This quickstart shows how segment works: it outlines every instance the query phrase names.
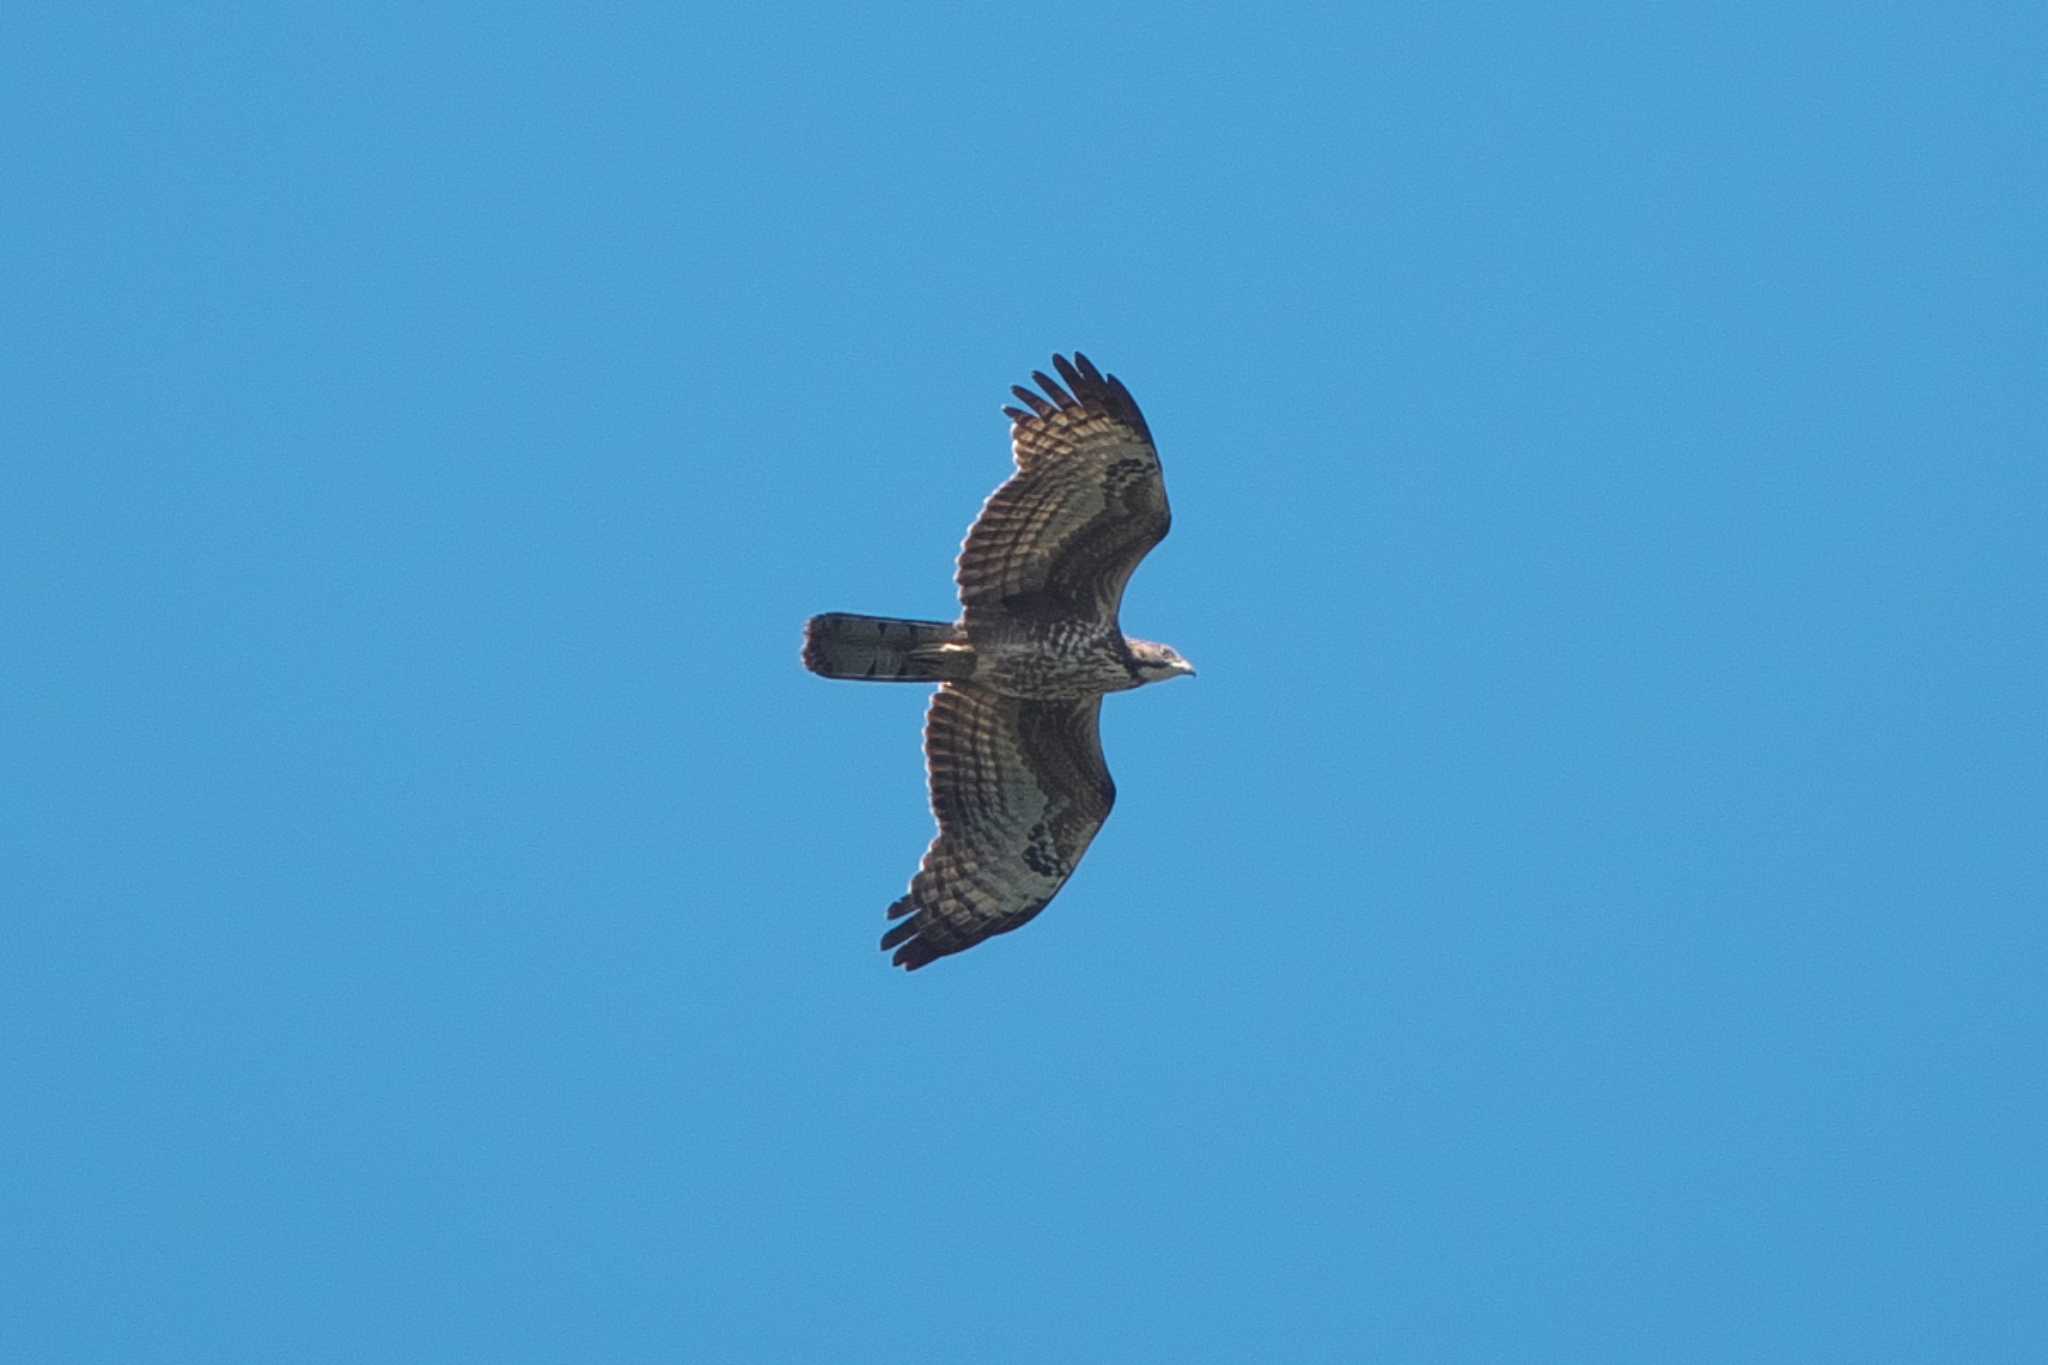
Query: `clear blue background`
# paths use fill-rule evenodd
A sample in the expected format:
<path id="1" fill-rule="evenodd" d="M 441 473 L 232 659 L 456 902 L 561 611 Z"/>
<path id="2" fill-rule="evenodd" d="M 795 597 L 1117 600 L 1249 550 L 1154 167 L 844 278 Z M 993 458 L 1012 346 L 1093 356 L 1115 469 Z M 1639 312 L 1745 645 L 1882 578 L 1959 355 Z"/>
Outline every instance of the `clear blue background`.
<path id="1" fill-rule="evenodd" d="M 6 21 L 5 448 L 0 454 L 0 1051 L 0 1358 L 23 1361 L 2022 1361 L 2047 1339 L 2048 812 L 2043 15 L 2036 5 L 1325 8 L 74 7 Z M 907 978 L 874 945 L 930 833 L 917 748 L 925 692 L 824 683 L 796 665 L 801 619 L 824 608 L 947 615 L 958 537 L 1006 468 L 1006 386 L 1076 346 L 1130 383 L 1162 443 L 1178 527 L 1134 580 L 1125 624 L 1186 651 L 1202 675 L 1106 706 L 1121 805 L 1075 882 L 1030 929 Z"/>

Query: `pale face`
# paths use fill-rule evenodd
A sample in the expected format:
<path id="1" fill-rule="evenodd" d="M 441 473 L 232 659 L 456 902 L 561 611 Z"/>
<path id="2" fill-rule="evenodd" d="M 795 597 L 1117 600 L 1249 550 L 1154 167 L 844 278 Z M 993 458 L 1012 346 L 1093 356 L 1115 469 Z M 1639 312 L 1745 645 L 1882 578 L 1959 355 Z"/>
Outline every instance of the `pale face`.
<path id="1" fill-rule="evenodd" d="M 1140 677 L 1146 683 L 1157 682 L 1180 676 L 1192 676 L 1196 673 L 1192 665 L 1170 646 L 1144 641 L 1131 640 L 1130 644 Z"/>

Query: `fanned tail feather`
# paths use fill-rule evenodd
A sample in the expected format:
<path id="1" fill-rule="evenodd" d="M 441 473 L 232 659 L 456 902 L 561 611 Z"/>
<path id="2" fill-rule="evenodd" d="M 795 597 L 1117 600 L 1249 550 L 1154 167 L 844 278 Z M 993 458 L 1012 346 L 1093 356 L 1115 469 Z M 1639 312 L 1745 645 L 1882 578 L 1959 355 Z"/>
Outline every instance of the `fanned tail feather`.
<path id="1" fill-rule="evenodd" d="M 806 623 L 803 662 L 808 670 L 825 677 L 856 680 L 932 682 L 971 677 L 974 670 L 974 654 L 961 629 L 953 623 L 869 616 L 846 613 L 828 613 L 813 617 Z"/>

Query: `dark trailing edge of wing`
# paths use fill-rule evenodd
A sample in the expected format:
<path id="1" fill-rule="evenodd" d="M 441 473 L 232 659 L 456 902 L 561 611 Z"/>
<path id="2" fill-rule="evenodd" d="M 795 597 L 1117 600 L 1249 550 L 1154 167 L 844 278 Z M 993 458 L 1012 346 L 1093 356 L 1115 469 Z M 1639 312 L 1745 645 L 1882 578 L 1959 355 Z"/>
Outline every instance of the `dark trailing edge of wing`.
<path id="1" fill-rule="evenodd" d="M 1099 411 L 1133 429 L 1149 444 L 1152 439 L 1144 417 L 1123 383 L 1113 375 L 1103 375 L 1085 355 L 1075 351 L 1072 362 L 1057 353 L 1051 359 L 1066 387 L 1043 372 L 1033 372 L 1032 379 L 1045 391 L 1045 398 L 1023 386 L 1013 386 L 1012 392 L 1031 409 L 1030 413 L 1009 405 L 1002 410 L 1014 423 L 1025 423 L 1050 417 L 1059 410 L 1074 408 Z"/>

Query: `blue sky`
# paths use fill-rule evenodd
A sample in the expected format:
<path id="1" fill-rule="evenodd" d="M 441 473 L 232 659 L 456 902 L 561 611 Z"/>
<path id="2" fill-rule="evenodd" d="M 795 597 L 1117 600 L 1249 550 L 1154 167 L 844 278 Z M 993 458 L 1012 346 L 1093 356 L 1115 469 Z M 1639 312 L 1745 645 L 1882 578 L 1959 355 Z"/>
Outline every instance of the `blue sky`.
<path id="1" fill-rule="evenodd" d="M 2041 1157 L 2048 877 L 2043 69 L 2048 28 L 2037 6 L 1030 8 L 195 6 L 68 10 L 7 20 L 7 458 L 0 462 L 0 1063 L 0 1356 L 51 1361 L 2021 1360 L 2048 1334 L 2048 1180 Z M 1119 807 L 1073 884 L 1028 930 L 906 977 L 874 945 L 930 834 L 918 748 L 924 690 L 825 683 L 797 667 L 800 622 L 821 609 L 946 616 L 959 535 L 1006 468 L 1006 388 L 1076 346 L 1128 381 L 1162 446 L 1177 528 L 1132 583 L 1124 623 L 1191 656 L 1201 677 L 1106 704 Z"/>

